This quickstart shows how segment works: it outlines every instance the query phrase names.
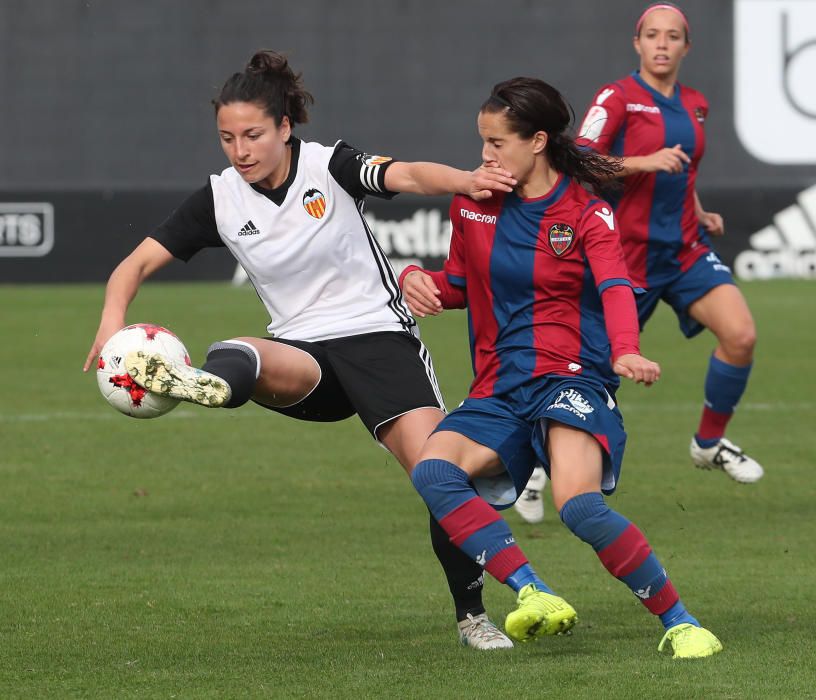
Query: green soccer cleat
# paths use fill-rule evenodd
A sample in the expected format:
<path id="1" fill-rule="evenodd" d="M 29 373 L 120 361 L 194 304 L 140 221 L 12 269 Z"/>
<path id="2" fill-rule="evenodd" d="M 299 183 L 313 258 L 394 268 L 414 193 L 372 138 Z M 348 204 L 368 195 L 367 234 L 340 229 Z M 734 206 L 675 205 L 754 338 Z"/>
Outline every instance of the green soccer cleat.
<path id="1" fill-rule="evenodd" d="M 542 636 L 560 634 L 567 632 L 578 622 L 577 614 L 573 607 L 562 598 L 552 594 L 537 590 L 534 584 L 528 584 L 519 591 L 517 602 L 519 607 L 507 615 L 505 623 L 505 630 L 510 637 L 518 641 L 527 642 Z"/>
<path id="2" fill-rule="evenodd" d="M 125 366 L 130 376 L 138 385 L 151 392 L 208 407 L 219 407 L 229 401 L 231 394 L 229 384 L 219 377 L 199 369 L 175 362 L 159 354 L 153 354 L 137 351 L 126 355 Z"/>
<path id="3" fill-rule="evenodd" d="M 658 647 L 658 651 L 662 652 L 668 641 L 674 651 L 673 658 L 689 659 L 709 657 L 723 650 L 722 644 L 715 635 L 706 629 L 687 623 L 683 623 L 670 628 L 665 633 Z"/>

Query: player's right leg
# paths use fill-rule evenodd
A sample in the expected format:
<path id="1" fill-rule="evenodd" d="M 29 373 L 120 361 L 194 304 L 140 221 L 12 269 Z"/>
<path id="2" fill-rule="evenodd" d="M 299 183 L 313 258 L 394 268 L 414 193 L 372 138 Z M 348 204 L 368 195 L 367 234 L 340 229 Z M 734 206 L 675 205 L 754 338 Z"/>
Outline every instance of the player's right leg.
<path id="1" fill-rule="evenodd" d="M 272 407 L 291 405 L 301 400 L 311 392 L 320 380 L 320 367 L 308 353 L 291 346 L 265 339 L 253 338 L 239 338 L 213 344 L 208 351 L 206 361 L 200 369 L 174 362 L 160 354 L 131 353 L 125 360 L 128 371 L 135 382 L 149 391 L 209 407 L 235 408 L 253 399 Z"/>
<path id="2" fill-rule="evenodd" d="M 690 452 L 693 463 L 699 468 L 723 471 L 739 483 L 753 483 L 762 478 L 764 471 L 758 462 L 745 454 L 741 448 L 724 438 L 726 429 L 745 390 L 751 373 L 756 336 L 756 327 L 746 300 L 734 282 L 730 272 L 713 252 L 702 257 L 688 270 L 671 283 L 664 297 L 675 311 L 684 335 L 692 337 L 707 327 L 716 337 L 718 344 L 710 358 L 704 385 L 704 399 L 698 428 L 691 440 Z"/>
<path id="3" fill-rule="evenodd" d="M 434 516 L 448 535 L 451 541 L 499 581 L 508 585 L 518 594 L 518 608 L 506 616 L 505 629 L 509 636 L 519 641 L 526 642 L 545 635 L 557 634 L 569 630 L 577 621 L 577 613 L 567 602 L 555 594 L 538 576 L 517 544 L 507 523 L 476 491 L 472 480 L 491 476 L 505 470 L 496 452 L 460 433 L 447 430 L 444 420 L 440 431 L 431 436 L 412 475 L 412 481 Z M 452 415 L 463 412 L 460 407 Z"/>
<path id="4" fill-rule="evenodd" d="M 459 639 L 463 645 L 473 649 L 486 650 L 513 648 L 513 642 L 499 630 L 488 617 L 483 602 L 484 572 L 482 567 L 455 545 L 432 513 L 430 519 L 430 534 L 433 551 L 443 569 L 454 604 Z M 382 442 L 402 464 L 409 476 L 417 461 L 426 440 L 444 415 L 441 411 L 427 408 L 406 413 L 382 428 L 378 434 Z"/>

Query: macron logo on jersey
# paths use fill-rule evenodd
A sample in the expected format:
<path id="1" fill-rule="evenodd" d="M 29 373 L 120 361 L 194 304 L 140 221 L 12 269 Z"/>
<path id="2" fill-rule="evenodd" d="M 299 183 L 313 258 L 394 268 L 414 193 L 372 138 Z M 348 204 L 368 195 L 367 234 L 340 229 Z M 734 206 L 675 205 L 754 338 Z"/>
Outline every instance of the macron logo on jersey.
<path id="1" fill-rule="evenodd" d="M 494 224 L 497 222 L 497 216 L 474 212 L 460 207 L 460 214 L 463 218 L 481 223 Z"/>
<path id="2" fill-rule="evenodd" d="M 659 114 L 660 110 L 657 106 L 653 106 L 636 103 L 627 103 L 626 108 L 626 112 L 644 112 L 648 113 Z"/>

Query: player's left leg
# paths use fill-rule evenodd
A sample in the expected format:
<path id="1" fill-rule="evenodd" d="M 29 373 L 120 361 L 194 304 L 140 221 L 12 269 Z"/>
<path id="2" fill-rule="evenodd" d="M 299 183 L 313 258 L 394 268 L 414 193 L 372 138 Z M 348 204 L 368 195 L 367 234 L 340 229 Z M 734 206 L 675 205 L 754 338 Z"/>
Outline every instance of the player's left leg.
<path id="1" fill-rule="evenodd" d="M 604 454 L 600 444 L 592 434 L 572 426 L 549 420 L 547 424 L 547 443 L 553 500 L 565 525 L 579 538 L 592 546 L 602 563 L 609 572 L 628 586 L 648 610 L 659 617 L 667 632 L 660 644 L 661 651 L 667 641 L 673 645 L 675 658 L 694 658 L 711 655 L 723 649 L 720 642 L 688 613 L 664 569 L 641 531 L 623 516 L 608 507 L 601 492 Z"/>
<path id="2" fill-rule="evenodd" d="M 394 455 L 409 475 L 418 459 L 423 445 L 444 415 L 444 406 L 429 354 L 418 339 L 403 333 L 384 333 L 338 340 L 330 343 L 330 360 L 360 418 L 376 439 Z M 454 601 L 458 635 L 461 642 L 472 648 L 485 650 L 512 647 L 512 642 L 495 627 L 487 617 L 482 601 L 483 569 L 453 545 L 437 521 L 430 515 L 430 533 L 433 550 L 443 569 Z"/>
<path id="3" fill-rule="evenodd" d="M 740 483 L 751 483 L 760 479 L 764 473 L 762 467 L 739 448 L 724 437 L 726 428 L 746 387 L 752 366 L 756 332 L 752 315 L 740 290 L 733 284 L 722 284 L 711 289 L 688 307 L 688 315 L 698 323 L 710 329 L 717 338 L 718 344 L 711 356 L 705 382 L 705 401 L 698 430 L 692 439 L 690 451 L 695 464 L 702 468 L 723 470 Z"/>
<path id="4" fill-rule="evenodd" d="M 482 650 L 510 648 L 514 645 L 488 618 L 483 604 L 482 593 L 484 582 L 483 568 L 452 543 L 449 536 L 430 512 L 430 532 L 432 548 L 444 571 L 454 603 L 460 641 L 463 645 Z M 418 461 L 422 446 L 444 416 L 441 410 L 430 408 L 422 408 L 407 413 L 381 426 L 377 431 L 378 439 L 398 460 L 409 475 Z"/>

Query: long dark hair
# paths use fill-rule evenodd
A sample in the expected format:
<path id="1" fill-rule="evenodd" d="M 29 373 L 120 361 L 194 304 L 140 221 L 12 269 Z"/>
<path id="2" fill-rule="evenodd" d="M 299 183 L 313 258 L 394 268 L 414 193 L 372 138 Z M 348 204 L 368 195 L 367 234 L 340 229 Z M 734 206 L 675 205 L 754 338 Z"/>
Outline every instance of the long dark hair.
<path id="1" fill-rule="evenodd" d="M 253 55 L 242 72 L 234 73 L 224 84 L 217 98 L 213 100 L 216 115 L 222 106 L 235 102 L 247 102 L 257 104 L 280 126 L 284 116 L 288 117 L 291 125 L 308 122 L 308 105 L 313 104 L 315 98 L 304 88 L 300 74 L 295 74 L 289 65 L 286 56 L 271 50 L 260 50 Z"/>
<path id="2" fill-rule="evenodd" d="M 621 167 L 619 163 L 608 159 L 588 149 L 578 148 L 569 130 L 574 120 L 574 112 L 559 91 L 544 81 L 534 78 L 518 77 L 496 84 L 480 111 L 484 113 L 503 113 L 512 131 L 524 139 L 531 139 L 537 131 L 547 132 L 548 139 L 545 151 L 551 166 L 557 171 L 572 177 L 596 190 L 600 189 L 619 174 Z"/>

